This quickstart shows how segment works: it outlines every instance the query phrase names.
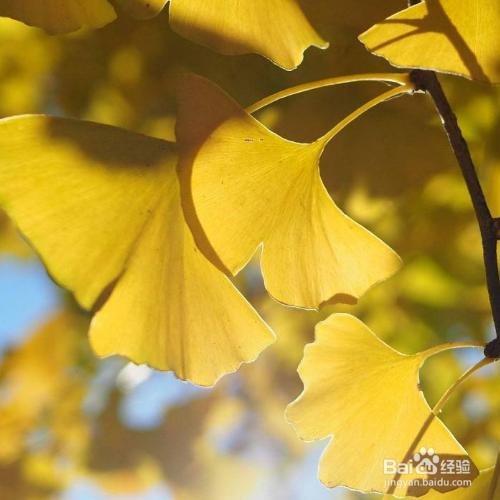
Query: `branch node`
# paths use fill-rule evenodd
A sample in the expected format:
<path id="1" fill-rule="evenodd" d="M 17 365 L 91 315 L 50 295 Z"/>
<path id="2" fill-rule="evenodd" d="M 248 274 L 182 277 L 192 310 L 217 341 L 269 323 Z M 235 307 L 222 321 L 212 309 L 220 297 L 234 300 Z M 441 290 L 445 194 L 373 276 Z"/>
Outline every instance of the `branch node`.
<path id="1" fill-rule="evenodd" d="M 486 346 L 484 350 L 484 353 L 485 357 L 493 359 L 500 359 L 500 340 L 499 338 L 495 338 L 495 339 L 489 342 Z"/>
<path id="2" fill-rule="evenodd" d="M 426 75 L 427 71 L 418 69 L 413 69 L 409 74 L 410 81 L 414 84 L 416 91 L 420 91 L 427 92 Z"/>

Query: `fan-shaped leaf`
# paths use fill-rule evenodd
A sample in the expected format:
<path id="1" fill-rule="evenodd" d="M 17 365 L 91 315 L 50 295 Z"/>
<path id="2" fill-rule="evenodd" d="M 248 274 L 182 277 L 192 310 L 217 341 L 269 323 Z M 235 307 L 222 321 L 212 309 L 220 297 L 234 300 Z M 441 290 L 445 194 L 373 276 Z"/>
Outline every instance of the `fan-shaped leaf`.
<path id="1" fill-rule="evenodd" d="M 319 173 L 319 162 L 324 146 L 323 141 L 307 144 L 288 141 L 268 130 L 219 89 L 203 79 L 192 76 L 185 79 L 181 88 L 177 132 L 182 162 L 185 210 L 200 245 L 231 272 L 236 273 L 246 264 L 259 245 L 263 242 L 262 270 L 267 290 L 279 301 L 296 306 L 315 308 L 337 295 L 359 296 L 375 283 L 388 277 L 398 269 L 400 262 L 396 254 L 379 239 L 345 215 L 332 201 L 321 180 Z"/>
<path id="2" fill-rule="evenodd" d="M 221 53 L 230 55 L 250 53 L 258 53 L 284 68 L 290 70 L 296 68 L 302 61 L 304 51 L 311 46 L 325 48 L 329 45 L 318 35 L 309 22 L 298 0 L 242 0 L 238 1 L 218 0 L 205 0 L 201 2 L 190 0 L 172 0 L 170 7 L 170 22 L 173 29 L 187 38 L 207 46 Z"/>
<path id="3" fill-rule="evenodd" d="M 83 306 L 89 309 L 101 295 L 101 302 L 105 300 L 105 290 L 112 288 L 111 295 L 93 319 L 90 334 L 95 349 L 100 355 L 123 354 L 137 362 L 145 362 L 159 369 L 174 370 L 178 376 L 202 385 L 211 385 L 223 374 L 235 370 L 241 363 L 253 360 L 273 339 L 272 333 L 227 278 L 214 267 L 198 250 L 182 214 L 176 170 L 176 155 L 172 144 L 116 128 L 85 122 L 36 116 L 25 116 L 0 121 L 0 199 L 5 209 L 44 259 L 50 272 L 58 282 L 72 291 Z"/>
<path id="4" fill-rule="evenodd" d="M 442 72 L 455 73 L 475 80 L 495 82 L 500 82 L 500 3 L 496 0 L 427 0 L 402 11 L 377 24 L 361 35 L 360 39 L 370 51 L 387 59 L 395 66 L 433 69 Z"/>
<path id="5" fill-rule="evenodd" d="M 466 452 L 439 419 L 433 415 L 418 385 L 418 370 L 429 354 L 404 355 L 394 350 L 380 340 L 361 321 L 347 314 L 335 314 L 317 325 L 315 342 L 307 346 L 299 371 L 305 390 L 287 409 L 286 416 L 303 440 L 316 440 L 333 436 L 320 461 L 320 480 L 329 487 L 340 485 L 364 491 L 420 496 L 430 489 L 421 480 L 428 478 L 417 471 L 414 453 L 421 449 L 432 450 L 441 457 L 456 460 L 468 460 Z M 409 464 L 414 467 L 406 473 L 392 473 L 401 464 Z M 436 486 L 442 490 L 457 488 L 450 486 Z M 471 474 L 474 478 L 474 468 L 471 463 Z"/>

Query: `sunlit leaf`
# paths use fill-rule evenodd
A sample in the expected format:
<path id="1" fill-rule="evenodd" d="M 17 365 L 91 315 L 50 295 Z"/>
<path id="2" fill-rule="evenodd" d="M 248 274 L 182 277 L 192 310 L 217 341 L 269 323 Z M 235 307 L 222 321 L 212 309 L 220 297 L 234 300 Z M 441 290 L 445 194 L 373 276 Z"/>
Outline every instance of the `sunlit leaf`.
<path id="1" fill-rule="evenodd" d="M 19 457 L 18 461 L 0 467 L 0 499 L 40 500 L 79 495 L 89 498 L 124 496 L 139 498 L 153 496 L 196 499 L 289 498 L 357 497 L 355 493 L 339 490 L 327 492 L 315 476 L 317 450 L 323 443 L 305 444 L 283 418 L 283 409 L 302 389 L 296 371 L 305 342 L 310 342 L 313 326 L 333 309 L 325 306 L 320 313 L 282 307 L 263 292 L 258 275 L 259 256 L 255 255 L 236 281 L 279 335 L 279 342 L 256 362 L 218 384 L 220 402 L 234 397 L 241 403 L 241 414 L 229 414 L 214 426 L 206 404 L 185 404 L 193 391 L 168 375 L 149 372 L 148 379 L 133 390 L 134 411 L 121 399 L 115 421 L 103 427 L 96 416 L 109 407 L 108 394 L 121 360 L 96 363 L 88 349 L 70 354 L 61 372 L 53 357 L 69 332 L 59 330 L 30 357 L 25 370 L 24 408 L 38 404 L 47 387 L 58 387 L 34 420 L 0 407 L 0 457 Z M 370 290 L 356 306 L 335 306 L 335 311 L 347 311 L 362 318 L 398 351 L 412 353 L 455 337 L 491 338 L 491 312 L 484 284 L 481 243 L 468 194 L 431 101 L 421 94 L 383 104 L 338 134 L 321 158 L 321 177 L 331 196 L 346 213 L 394 246 L 409 264 L 388 283 Z M 328 51 L 307 50 L 305 63 L 297 72 L 282 71 L 259 56 L 226 57 L 184 39 L 168 29 L 168 11 L 146 23 L 131 20 L 117 0 L 111 0 L 121 19 L 102 31 L 84 31 L 69 37 L 55 37 L 8 18 L 0 18 L 0 116 L 51 112 L 129 128 L 167 140 L 173 140 L 175 78 L 179 71 L 195 71 L 210 77 L 244 104 L 289 86 L 327 76 L 390 70 L 384 58 L 372 56 L 355 37 L 406 5 L 402 0 L 373 1 L 323 0 L 303 1 L 311 25 L 332 45 Z M 478 166 L 492 214 L 500 217 L 498 88 L 473 84 L 464 78 L 441 79 Z M 497 370 L 467 381 L 459 395 L 448 402 L 444 418 L 481 469 L 493 465 L 500 436 L 500 395 Z M 378 85 L 360 83 L 290 98 L 260 112 L 258 119 L 284 137 L 299 141 L 311 141 L 377 91 Z M 464 358 L 451 352 L 428 360 L 420 374 L 427 400 L 432 405 L 459 374 Z M 0 216 L 0 252 L 19 255 L 15 226 Z M 164 480 L 151 492 L 142 460 L 154 461 Z M 1 282 L 0 305 L 16 285 L 25 290 L 17 278 Z M 69 479 L 69 491 L 46 490 L 49 483 Z M 88 461 L 88 449 L 97 447 L 94 454 L 102 458 L 98 469 Z M 85 375 L 78 391 L 63 382 L 80 376 Z M 7 383 L 0 391 L 0 404 L 13 395 Z M 432 273 L 424 266 L 424 280 L 419 270 L 423 258 L 436 266 Z M 466 488 L 433 497 L 447 499 L 470 490 Z M 265 469 L 254 484 L 251 466 Z M 90 423 L 87 433 L 78 433 L 78 421 Z M 23 315 L 24 303 L 6 314 Z M 471 498 L 488 499 L 485 488 Z M 2 254 L 3 275 L 11 266 Z M 9 334 L 1 316 L 0 331 Z M 88 346 L 85 337 L 80 336 L 81 348 Z M 168 422 L 164 430 L 160 422 L 165 414 Z M 80 391 L 87 396 L 83 410 Z M 196 402 L 204 402 L 196 390 Z M 7 423 L 3 416 L 17 417 Z M 450 282 L 443 288 L 443 275 Z M 31 288 L 24 300 L 31 301 Z"/>
<path id="2" fill-rule="evenodd" d="M 298 0 L 243 0 L 239 1 L 223 0 L 205 0 L 201 2 L 190 0 L 172 0 L 170 7 L 170 23 L 173 29 L 185 37 L 228 55 L 255 53 L 261 54 L 283 68 L 290 70 L 296 68 L 302 61 L 304 51 L 311 46 L 325 48 L 329 45 L 318 35 L 307 19 Z"/>
<path id="3" fill-rule="evenodd" d="M 500 5 L 497 0 L 427 0 L 402 11 L 377 24 L 361 35 L 360 39 L 369 50 L 384 57 L 397 66 L 433 69 L 438 71 L 459 74 L 478 81 L 500 82 Z"/>
<path id="4" fill-rule="evenodd" d="M 111 296 L 93 318 L 90 333 L 94 349 L 101 355 L 121 354 L 159 369 L 174 370 L 178 376 L 202 385 L 212 385 L 222 374 L 236 370 L 241 363 L 253 360 L 273 339 L 272 333 L 227 278 L 210 263 L 197 248 L 182 214 L 176 170 L 176 156 L 171 143 L 111 127 L 85 122 L 36 116 L 27 116 L 3 120 L 0 124 L 0 199 L 5 209 L 41 255 L 54 279 L 72 291 L 84 307 L 91 308 L 100 296 L 102 303 L 113 284 Z"/>
<path id="5" fill-rule="evenodd" d="M 180 102 L 177 132 L 183 168 L 183 183 L 186 193 L 184 203 L 189 222 L 202 247 L 234 274 L 246 264 L 259 245 L 263 243 L 261 266 L 267 291 L 280 302 L 314 309 L 336 295 L 358 297 L 375 283 L 388 277 L 398 269 L 400 261 L 396 254 L 379 239 L 345 215 L 330 198 L 319 176 L 319 162 L 324 146 L 322 140 L 307 144 L 288 141 L 270 131 L 240 108 L 237 103 L 212 84 L 198 77 L 193 76 L 185 78 L 180 91 Z"/>
<path id="6" fill-rule="evenodd" d="M 467 459 L 467 453 L 437 417 L 432 418 L 432 413 L 418 385 L 418 370 L 429 354 L 425 352 L 413 355 L 404 355 L 386 345 L 357 318 L 345 314 L 335 314 L 317 325 L 315 342 L 307 346 L 299 370 L 304 386 L 302 395 L 287 408 L 287 417 L 303 440 L 315 440 L 332 437 L 321 459 L 319 475 L 322 482 L 329 487 L 342 485 L 359 490 L 394 493 L 399 496 L 409 495 L 420 496 L 430 488 L 417 480 L 427 478 L 415 470 L 414 453 L 422 448 L 431 449 L 442 458 Z M 412 472 L 398 475 L 391 473 L 391 464 L 384 472 L 384 460 L 393 460 L 397 464 L 414 462 Z M 393 485 L 390 480 L 403 481 Z M 412 479 L 414 484 L 403 482 Z"/>
<path id="7" fill-rule="evenodd" d="M 0 16 L 9 17 L 21 21 L 26 24 L 42 28 L 51 33 L 67 33 L 83 27 L 98 28 L 114 20 L 116 16 L 113 8 L 107 0 L 45 0 L 41 1 L 33 0 L 0 0 Z"/>

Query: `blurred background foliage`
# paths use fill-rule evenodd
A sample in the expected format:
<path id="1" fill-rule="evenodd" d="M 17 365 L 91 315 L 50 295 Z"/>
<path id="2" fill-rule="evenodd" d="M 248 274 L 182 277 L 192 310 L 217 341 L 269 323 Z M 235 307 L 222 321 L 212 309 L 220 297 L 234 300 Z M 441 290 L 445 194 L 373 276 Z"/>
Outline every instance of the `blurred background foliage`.
<path id="1" fill-rule="evenodd" d="M 283 419 L 284 407 L 302 391 L 296 370 L 305 343 L 312 341 L 314 324 L 334 311 L 348 311 L 358 316 L 393 347 L 410 354 L 447 340 L 489 340 L 493 331 L 484 280 L 480 240 L 469 199 L 436 114 L 426 96 L 416 94 L 377 107 L 335 138 L 321 161 L 322 176 L 332 196 L 348 214 L 383 238 L 404 257 L 405 266 L 393 279 L 374 288 L 355 306 L 328 305 L 319 312 L 285 308 L 266 297 L 255 259 L 235 282 L 276 331 L 279 340 L 254 363 L 225 378 L 213 389 L 199 389 L 165 374 L 116 359 L 97 360 L 91 352 L 85 335 L 90 316 L 78 309 L 72 298 L 49 280 L 41 264 L 4 215 L 0 215 L 0 498 L 5 499 L 262 499 L 316 500 L 362 496 L 346 490 L 327 491 L 315 477 L 321 446 L 300 442 Z M 143 22 L 122 18 L 102 29 L 54 37 L 14 21 L 0 19 L 0 116 L 42 112 L 98 121 L 174 140 L 176 83 L 179 75 L 191 71 L 212 79 L 244 105 L 273 92 L 298 83 L 341 74 L 393 71 L 384 60 L 368 54 L 355 37 L 374 23 L 405 6 L 403 1 L 372 2 L 365 0 L 355 8 L 349 0 L 321 1 L 304 5 L 312 23 L 331 46 L 328 50 L 309 49 L 302 65 L 294 72 L 283 71 L 257 55 L 225 57 L 183 39 L 168 29 L 168 12 Z M 478 166 L 494 215 L 500 216 L 500 89 L 455 78 L 442 77 Z M 493 465 L 500 436 L 499 370 L 492 368 L 471 379 L 447 407 L 442 417 L 481 468 Z M 259 113 L 259 119 L 287 138 L 303 141 L 313 140 L 353 109 L 382 90 L 379 83 L 357 83 L 290 98 Z M 481 353 L 461 350 L 436 357 L 423 368 L 422 385 L 431 404 Z"/>

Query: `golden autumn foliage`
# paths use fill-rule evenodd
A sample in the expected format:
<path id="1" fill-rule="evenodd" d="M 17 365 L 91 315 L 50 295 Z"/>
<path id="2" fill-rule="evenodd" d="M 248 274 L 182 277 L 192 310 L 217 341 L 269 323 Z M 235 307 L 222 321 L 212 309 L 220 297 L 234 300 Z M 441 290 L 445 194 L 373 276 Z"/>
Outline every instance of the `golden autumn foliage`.
<path id="1" fill-rule="evenodd" d="M 0 0 L 0 498 L 36 500 L 55 498 L 262 499 L 321 500 L 325 498 L 360 498 L 499 499 L 500 400 L 495 356 L 483 357 L 483 346 L 495 336 L 494 320 L 499 318 L 489 254 L 500 209 L 500 90 L 500 8 L 496 0 L 400 2 L 297 0 L 249 1 L 195 0 Z M 478 196 L 462 176 L 464 153 L 454 142 L 454 125 L 436 95 L 435 80 L 458 120 L 490 213 L 479 232 L 471 200 Z M 487 289 L 484 278 L 485 261 L 490 278 Z"/>

